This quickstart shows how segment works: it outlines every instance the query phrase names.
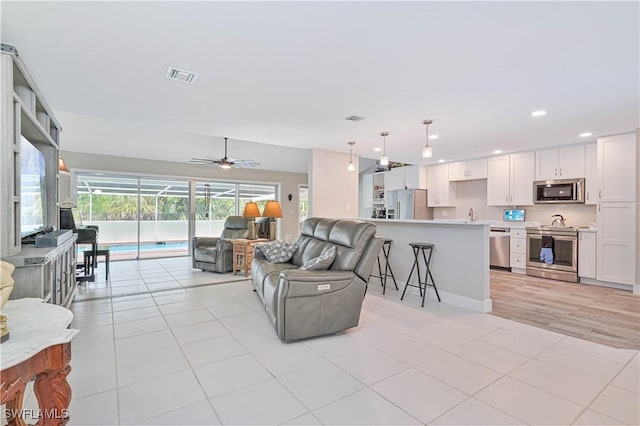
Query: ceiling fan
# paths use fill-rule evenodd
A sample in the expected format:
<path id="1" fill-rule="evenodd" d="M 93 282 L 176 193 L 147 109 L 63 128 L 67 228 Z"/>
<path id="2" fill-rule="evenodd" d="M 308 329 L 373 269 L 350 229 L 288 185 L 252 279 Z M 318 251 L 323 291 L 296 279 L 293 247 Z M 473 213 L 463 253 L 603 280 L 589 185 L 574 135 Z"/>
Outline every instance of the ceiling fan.
<path id="1" fill-rule="evenodd" d="M 230 158 L 227 155 L 227 150 L 228 138 L 226 137 L 224 138 L 225 144 L 225 152 L 223 158 L 217 159 L 211 157 L 199 158 L 193 158 L 188 162 L 193 163 L 211 165 L 216 165 L 224 169 L 228 169 L 234 167 L 242 168 L 251 167 L 255 167 L 261 164 L 253 160 L 245 160 Z"/>

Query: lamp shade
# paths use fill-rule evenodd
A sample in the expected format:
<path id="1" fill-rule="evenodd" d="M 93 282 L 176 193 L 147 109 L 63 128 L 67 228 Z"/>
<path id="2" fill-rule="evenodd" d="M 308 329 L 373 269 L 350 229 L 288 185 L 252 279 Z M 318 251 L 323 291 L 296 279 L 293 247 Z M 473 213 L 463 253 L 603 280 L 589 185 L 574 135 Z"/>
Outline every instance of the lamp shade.
<path id="1" fill-rule="evenodd" d="M 262 214 L 263 217 L 276 218 L 281 218 L 283 217 L 281 207 L 279 202 L 274 200 L 270 200 L 272 201 L 268 201 L 266 205 Z"/>
<path id="2" fill-rule="evenodd" d="M 253 202 L 250 202 L 246 203 L 244 208 L 243 217 L 248 218 L 254 218 L 259 217 L 261 216 L 257 203 Z"/>
<path id="3" fill-rule="evenodd" d="M 62 172 L 68 173 L 70 172 L 65 163 L 64 162 L 63 158 L 59 157 L 59 163 L 58 161 L 59 171 Z"/>

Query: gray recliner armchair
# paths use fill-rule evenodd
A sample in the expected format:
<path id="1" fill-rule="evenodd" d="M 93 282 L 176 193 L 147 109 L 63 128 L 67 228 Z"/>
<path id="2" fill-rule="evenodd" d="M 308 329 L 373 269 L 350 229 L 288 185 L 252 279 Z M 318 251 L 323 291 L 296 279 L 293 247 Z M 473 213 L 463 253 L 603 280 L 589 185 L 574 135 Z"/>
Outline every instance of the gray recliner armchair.
<path id="1" fill-rule="evenodd" d="M 383 238 L 376 237 L 376 225 L 365 221 L 310 218 L 303 221 L 301 233 L 295 243 L 298 247 L 289 263 L 270 263 L 257 246 L 252 264 L 252 282 L 265 307 L 268 317 L 281 341 L 288 342 L 311 337 L 336 333 L 358 325 L 361 308 L 368 280 L 383 243 Z M 337 251 L 335 260 L 328 270 L 299 270 L 300 266 L 320 255 L 324 248 L 333 245 Z"/>
<path id="2" fill-rule="evenodd" d="M 233 246 L 231 240 L 242 238 L 248 238 L 249 234 L 249 220 L 241 216 L 229 216 L 225 221 L 221 237 L 194 237 L 192 243 L 192 260 L 193 268 L 222 273 L 229 272 L 233 270 Z"/>

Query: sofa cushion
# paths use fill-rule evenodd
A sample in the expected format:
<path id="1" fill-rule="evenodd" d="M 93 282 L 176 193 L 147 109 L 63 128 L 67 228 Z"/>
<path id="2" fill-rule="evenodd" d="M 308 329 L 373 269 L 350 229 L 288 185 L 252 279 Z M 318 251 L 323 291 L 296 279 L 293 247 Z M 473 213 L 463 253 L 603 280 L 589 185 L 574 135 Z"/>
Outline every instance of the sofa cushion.
<path id="1" fill-rule="evenodd" d="M 335 246 L 331 246 L 325 248 L 319 256 L 312 259 L 307 262 L 298 269 L 302 270 L 325 270 L 329 268 L 335 259 L 337 250 Z"/>
<path id="2" fill-rule="evenodd" d="M 282 240 L 276 240 L 271 242 L 262 244 L 258 246 L 268 261 L 274 263 L 284 263 L 289 261 L 292 257 L 297 247 L 297 246 L 290 242 Z"/>

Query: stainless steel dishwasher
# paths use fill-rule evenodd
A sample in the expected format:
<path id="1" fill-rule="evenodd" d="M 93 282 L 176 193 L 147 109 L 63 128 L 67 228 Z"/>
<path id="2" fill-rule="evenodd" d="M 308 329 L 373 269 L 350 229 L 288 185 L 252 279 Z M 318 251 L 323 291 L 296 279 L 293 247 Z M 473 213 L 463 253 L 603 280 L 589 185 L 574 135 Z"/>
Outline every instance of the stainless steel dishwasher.
<path id="1" fill-rule="evenodd" d="M 490 266 L 510 270 L 510 228 L 504 228 L 492 227 L 490 230 Z"/>

